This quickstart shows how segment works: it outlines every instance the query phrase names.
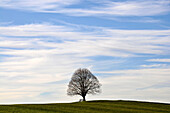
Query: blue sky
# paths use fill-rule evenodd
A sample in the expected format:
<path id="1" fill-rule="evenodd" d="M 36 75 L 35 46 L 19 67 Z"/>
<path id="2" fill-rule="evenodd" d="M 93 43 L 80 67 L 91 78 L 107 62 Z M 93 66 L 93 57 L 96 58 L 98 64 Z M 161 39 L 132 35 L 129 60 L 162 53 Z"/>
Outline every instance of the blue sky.
<path id="1" fill-rule="evenodd" d="M 93 74 L 97 76 L 102 85 L 102 93 L 99 95 L 89 95 L 86 99 L 111 99 L 142 100 L 147 101 L 170 102 L 169 98 L 170 88 L 170 21 L 170 0 L 151 0 L 147 1 L 141 0 L 107 0 L 103 1 L 91 0 L 33 0 L 1 0 L 0 3 L 0 86 L 0 103 L 32 103 L 55 102 L 67 102 L 76 101 L 80 98 L 79 96 L 71 97 L 67 96 L 66 93 L 68 83 L 74 71 L 78 68 L 87 68 L 91 70 Z"/>

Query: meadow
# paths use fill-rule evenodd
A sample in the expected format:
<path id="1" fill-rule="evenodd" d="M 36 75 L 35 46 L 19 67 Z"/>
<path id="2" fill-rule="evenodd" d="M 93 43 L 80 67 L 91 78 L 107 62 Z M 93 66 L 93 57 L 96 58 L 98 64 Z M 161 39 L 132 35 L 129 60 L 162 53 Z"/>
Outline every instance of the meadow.
<path id="1" fill-rule="evenodd" d="M 120 100 L 114 101 L 109 101 L 102 100 L 98 101 L 91 101 L 83 102 L 65 103 L 46 104 L 25 104 L 7 105 L 0 105 L 0 113 L 170 113 L 170 104 L 156 103 L 145 102 L 133 101 L 124 101 Z"/>

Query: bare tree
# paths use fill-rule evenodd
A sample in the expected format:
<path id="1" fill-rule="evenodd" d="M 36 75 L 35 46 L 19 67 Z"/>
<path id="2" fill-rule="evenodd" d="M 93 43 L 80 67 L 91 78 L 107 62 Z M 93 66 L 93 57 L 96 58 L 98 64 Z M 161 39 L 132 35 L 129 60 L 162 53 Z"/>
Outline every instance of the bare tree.
<path id="1" fill-rule="evenodd" d="M 101 86 L 101 85 L 98 80 L 89 70 L 84 68 L 85 69 L 81 69 L 81 68 L 77 70 L 76 70 L 72 77 L 70 82 L 69 83 L 68 87 L 67 94 L 71 96 L 78 95 L 82 96 L 83 97 L 83 101 L 87 101 L 86 100 L 85 98 L 87 94 L 96 94 L 101 92 L 100 88 Z"/>

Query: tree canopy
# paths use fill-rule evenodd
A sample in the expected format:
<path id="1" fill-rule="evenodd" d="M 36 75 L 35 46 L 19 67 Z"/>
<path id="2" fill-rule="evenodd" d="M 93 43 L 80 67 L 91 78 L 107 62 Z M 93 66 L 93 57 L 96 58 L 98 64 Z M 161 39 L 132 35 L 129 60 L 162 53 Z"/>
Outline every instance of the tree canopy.
<path id="1" fill-rule="evenodd" d="M 73 75 L 70 82 L 69 83 L 68 87 L 67 94 L 72 96 L 77 95 L 79 95 L 83 97 L 83 101 L 87 101 L 86 100 L 85 98 L 87 94 L 96 94 L 101 92 L 101 88 L 100 90 L 101 85 L 98 80 L 88 69 L 84 68 L 83 69 L 79 68 L 81 69 L 77 69 Z"/>

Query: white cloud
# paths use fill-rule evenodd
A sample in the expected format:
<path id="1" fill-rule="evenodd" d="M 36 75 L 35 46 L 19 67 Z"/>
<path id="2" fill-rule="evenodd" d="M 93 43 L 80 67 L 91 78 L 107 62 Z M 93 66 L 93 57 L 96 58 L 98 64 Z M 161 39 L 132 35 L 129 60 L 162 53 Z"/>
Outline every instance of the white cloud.
<path id="1" fill-rule="evenodd" d="M 163 14 L 169 12 L 169 6 L 170 2 L 166 0 L 153 0 L 145 1 L 141 0 L 129 1 L 131 0 L 118 2 L 110 1 L 100 2 L 92 1 L 97 4 L 96 5 L 86 6 L 89 8 L 68 8 L 67 6 L 75 5 L 80 6 L 78 5 L 83 5 L 84 1 L 83 1 L 81 0 L 52 0 L 44 1 L 46 0 L 41 1 L 39 0 L 35 1 L 29 0 L 18 0 L 14 2 L 15 1 L 9 0 L 1 0 L 0 5 L 0 7 L 13 9 L 26 10 L 37 12 L 54 13 L 60 13 L 75 16 L 104 16 L 102 15 L 112 16 L 116 15 L 117 16 L 150 16 Z M 85 1 L 86 3 L 87 2 L 89 1 Z"/>
<path id="2" fill-rule="evenodd" d="M 60 8 L 74 4 L 79 2 L 79 0 L 47 0 L 49 1 L 45 0 L 36 0 L 38 1 L 30 0 L 14 0 L 16 1 L 8 0 L 1 0 L 0 3 L 1 5 L 0 6 L 5 8 L 18 9 L 24 10 L 39 11 L 48 10 L 52 10 Z"/>
<path id="3" fill-rule="evenodd" d="M 154 64 L 150 65 L 141 65 L 141 67 L 149 68 L 156 67 L 166 67 L 168 65 L 164 64 Z"/>
<path id="4" fill-rule="evenodd" d="M 107 17 L 101 17 L 101 18 L 113 20 L 119 22 L 130 22 L 139 23 L 137 22 L 144 23 L 158 23 L 162 22 L 162 21 L 158 19 L 154 19 L 149 17 L 135 17 L 131 18 L 125 17 L 111 17 L 105 16 Z"/>
<path id="5" fill-rule="evenodd" d="M 170 59 L 149 59 L 145 61 L 154 62 L 170 62 Z"/>
<path id="6" fill-rule="evenodd" d="M 9 25 L 13 23 L 13 21 L 9 21 L 11 22 L 0 22 L 0 26 L 7 25 Z"/>
<path id="7" fill-rule="evenodd" d="M 0 44 L 1 47 L 7 47 L 1 51 L 1 54 L 14 55 L 42 56 L 42 55 L 51 53 L 56 54 L 76 54 L 80 56 L 94 56 L 99 55 L 116 56 L 120 56 L 124 57 L 131 56 L 135 55 L 136 53 L 159 54 L 167 54 L 167 52 L 170 48 L 168 47 L 170 43 L 169 37 L 170 31 L 168 30 L 122 30 L 102 28 L 94 28 L 90 31 L 87 31 L 80 27 L 78 31 L 76 27 L 60 26 L 45 24 L 33 24 L 29 25 L 9 26 L 4 27 L 0 27 L 1 32 L 0 33 L 3 37 L 0 38 L 1 41 Z M 31 37 L 36 36 L 37 38 L 5 38 L 9 36 L 24 36 Z M 11 47 L 25 49 L 23 48 L 28 48 L 25 50 L 16 50 L 6 49 Z M 47 37 L 45 38 L 39 38 L 40 37 Z M 64 42 L 60 42 L 61 39 Z"/>
<path id="8" fill-rule="evenodd" d="M 67 83 L 75 69 L 82 67 L 91 67 L 98 68 L 98 65 L 90 64 L 94 61 L 89 57 L 94 56 L 100 56 L 125 57 L 135 56 L 139 53 L 146 54 L 166 54 L 169 49 L 170 40 L 169 39 L 169 30 L 123 30 L 102 28 L 88 27 L 84 28 L 80 26 L 78 27 L 62 26 L 46 24 L 32 24 L 28 25 L 24 25 L 0 27 L 0 65 L 0 86 L 1 84 L 0 92 L 0 96 L 4 98 L 0 99 L 1 103 L 19 102 L 17 101 L 24 102 L 36 101 L 43 102 L 53 102 L 54 98 L 59 101 L 66 98 L 70 101 L 74 99 L 67 97 L 66 94 Z M 103 85 L 103 94 L 96 97 L 111 98 L 114 93 L 115 98 L 132 98 L 131 93 L 123 95 L 125 92 L 136 91 L 137 88 L 144 88 L 158 83 L 158 81 L 162 83 L 167 82 L 164 80 L 169 80 L 168 73 L 169 75 L 169 69 L 145 69 L 141 70 L 127 70 L 108 72 L 104 72 L 103 75 L 112 74 L 119 74 L 120 76 L 116 77 L 112 76 L 104 78 L 105 77 L 99 77 Z M 133 93 L 134 99 L 144 99 L 139 97 L 141 92 L 145 95 L 149 97 L 152 91 L 158 94 L 163 95 L 168 92 L 167 86 L 165 89 L 161 89 L 161 94 L 155 89 L 149 90 L 147 93 L 146 89 L 144 92 L 141 90 L 134 94 Z M 117 90 L 109 92 L 110 87 L 117 86 Z M 44 99 L 43 94 L 47 94 L 51 95 Z M 159 95 L 156 95 L 149 100 L 153 100 Z M 158 100 L 167 101 L 159 97 Z M 127 90 L 123 85 L 127 84 Z M 113 83 L 114 78 L 117 82 Z M 138 83 L 141 79 L 141 82 L 138 86 Z M 89 28 L 93 30 L 85 30 Z M 121 96 L 118 92 L 122 94 Z"/>
<path id="9" fill-rule="evenodd" d="M 170 101 L 169 99 L 170 87 L 170 83 L 169 85 L 170 78 L 169 73 L 170 75 L 170 69 L 164 69 L 158 68 L 156 69 L 144 69 L 124 70 L 120 70 L 112 71 L 100 72 L 102 71 L 95 72 L 105 75 L 104 77 L 100 76 L 100 80 L 103 85 L 102 87 L 103 91 L 101 95 L 95 97 L 101 98 L 118 99 L 138 100 L 161 102 L 168 102 Z"/>
<path id="10" fill-rule="evenodd" d="M 139 75 L 159 75 L 159 74 L 168 76 L 170 72 L 169 73 L 170 69 L 167 68 L 166 70 L 166 68 L 162 69 L 152 69 L 148 68 L 150 69 L 140 69 L 126 70 L 121 70 L 111 71 L 107 71 L 101 72 L 103 71 L 95 72 L 98 73 L 113 74 L 119 74 L 117 75 L 122 74 L 126 74 L 135 76 L 139 74 L 137 73 L 142 73 Z"/>

